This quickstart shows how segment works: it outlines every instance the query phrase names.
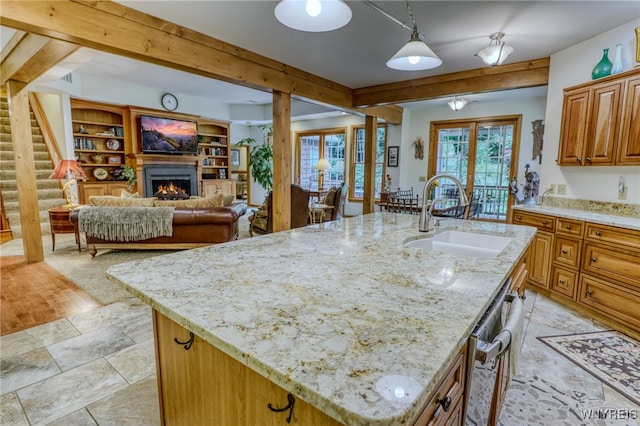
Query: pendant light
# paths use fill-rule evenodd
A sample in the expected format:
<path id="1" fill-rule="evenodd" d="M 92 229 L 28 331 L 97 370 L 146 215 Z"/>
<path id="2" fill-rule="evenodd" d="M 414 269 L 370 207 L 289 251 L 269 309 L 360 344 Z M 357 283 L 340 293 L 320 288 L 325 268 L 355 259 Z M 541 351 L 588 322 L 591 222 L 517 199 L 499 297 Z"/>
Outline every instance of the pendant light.
<path id="1" fill-rule="evenodd" d="M 351 20 L 352 15 L 351 8 L 341 0 L 281 0 L 275 9 L 275 16 L 282 24 L 296 30 L 311 32 L 323 32 L 337 29 L 345 25 Z"/>
<path id="2" fill-rule="evenodd" d="M 464 107 L 468 101 L 461 97 L 456 96 L 455 98 L 448 102 L 449 107 L 454 111 L 459 111 L 464 108 Z"/>
<path id="3" fill-rule="evenodd" d="M 404 46 L 387 62 L 387 66 L 393 69 L 406 71 L 425 70 L 435 68 L 442 64 L 442 60 L 421 40 L 413 14 L 408 1 L 406 0 L 406 4 L 413 26 L 411 37 L 408 43 Z"/>
<path id="4" fill-rule="evenodd" d="M 493 66 L 501 65 L 513 51 L 512 47 L 505 44 L 502 40 L 505 34 L 502 32 L 495 32 L 488 37 L 491 39 L 489 46 L 488 46 L 477 53 L 476 56 L 479 56 L 485 64 Z"/>

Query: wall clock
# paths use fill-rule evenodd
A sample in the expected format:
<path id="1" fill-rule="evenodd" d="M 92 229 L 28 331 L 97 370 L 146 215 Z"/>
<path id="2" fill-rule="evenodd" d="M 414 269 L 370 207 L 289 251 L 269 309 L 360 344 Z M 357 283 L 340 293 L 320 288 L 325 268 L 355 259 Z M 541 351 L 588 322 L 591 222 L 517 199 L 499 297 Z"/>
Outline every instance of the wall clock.
<path id="1" fill-rule="evenodd" d="M 176 96 L 170 93 L 166 93 L 162 95 L 161 99 L 161 103 L 164 108 L 169 111 L 174 111 L 177 109 L 178 105 L 178 101 Z"/>

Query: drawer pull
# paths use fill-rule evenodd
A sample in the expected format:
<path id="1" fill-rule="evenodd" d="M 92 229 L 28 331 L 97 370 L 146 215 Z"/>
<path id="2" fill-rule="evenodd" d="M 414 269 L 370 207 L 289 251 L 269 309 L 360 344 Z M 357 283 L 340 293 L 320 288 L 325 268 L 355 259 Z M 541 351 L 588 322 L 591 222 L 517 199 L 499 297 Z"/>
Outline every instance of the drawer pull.
<path id="1" fill-rule="evenodd" d="M 599 237 L 601 236 L 601 232 L 600 231 L 596 231 L 595 230 L 594 235 Z"/>
<path id="2" fill-rule="evenodd" d="M 442 406 L 443 409 L 446 413 L 449 409 L 452 401 L 450 396 L 448 396 L 443 399 L 438 398 L 436 399 L 436 403 Z"/>
<path id="3" fill-rule="evenodd" d="M 522 216 L 520 215 L 518 215 L 516 216 L 517 220 L 522 220 Z"/>
<path id="4" fill-rule="evenodd" d="M 581 162 L 581 158 L 580 157 L 576 157 L 576 161 L 579 162 Z"/>
<path id="5" fill-rule="evenodd" d="M 586 160 L 587 162 L 591 162 L 593 160 L 589 157 L 587 157 Z"/>
<path id="6" fill-rule="evenodd" d="M 565 284 L 565 280 L 559 280 L 560 285 L 561 284 Z"/>
<path id="7" fill-rule="evenodd" d="M 293 410 L 295 402 L 295 398 L 290 392 L 287 396 L 288 402 L 287 406 L 286 406 L 282 408 L 274 408 L 271 403 L 267 404 L 268 409 L 272 411 L 273 412 L 283 412 L 287 410 L 289 410 L 289 414 L 285 422 L 290 423 L 292 418 Z"/>
<path id="8" fill-rule="evenodd" d="M 561 250 L 562 255 L 563 254 L 567 254 L 568 253 L 567 250 L 563 249 L 564 250 Z"/>
<path id="9" fill-rule="evenodd" d="M 189 340 L 185 341 L 179 341 L 178 338 L 174 338 L 174 342 L 178 344 L 183 346 L 185 350 L 189 350 L 192 346 L 194 342 L 195 337 L 193 332 L 189 332 Z"/>
<path id="10" fill-rule="evenodd" d="M 568 230 L 571 230 L 573 228 L 569 225 L 567 225 L 564 227 Z"/>
<path id="11" fill-rule="evenodd" d="M 543 220 L 542 223 L 543 225 L 547 225 L 547 221 L 545 220 Z"/>
<path id="12" fill-rule="evenodd" d="M 591 257 L 590 260 L 592 263 L 597 261 L 597 258 L 593 257 Z"/>
<path id="13" fill-rule="evenodd" d="M 591 290 L 587 290 L 587 296 L 591 296 L 593 295 L 593 291 Z"/>

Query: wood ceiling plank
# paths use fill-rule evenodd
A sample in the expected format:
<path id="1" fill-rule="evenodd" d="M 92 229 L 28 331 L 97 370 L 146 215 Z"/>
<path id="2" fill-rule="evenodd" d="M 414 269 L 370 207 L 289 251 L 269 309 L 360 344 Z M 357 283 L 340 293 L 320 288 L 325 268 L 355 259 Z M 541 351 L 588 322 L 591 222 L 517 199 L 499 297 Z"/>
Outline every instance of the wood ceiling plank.
<path id="1" fill-rule="evenodd" d="M 362 88 L 354 90 L 354 105 L 362 107 L 432 99 L 447 96 L 541 86 L 548 85 L 549 68 L 550 58 L 540 59 L 495 67 L 490 67 L 411 80 Z"/>

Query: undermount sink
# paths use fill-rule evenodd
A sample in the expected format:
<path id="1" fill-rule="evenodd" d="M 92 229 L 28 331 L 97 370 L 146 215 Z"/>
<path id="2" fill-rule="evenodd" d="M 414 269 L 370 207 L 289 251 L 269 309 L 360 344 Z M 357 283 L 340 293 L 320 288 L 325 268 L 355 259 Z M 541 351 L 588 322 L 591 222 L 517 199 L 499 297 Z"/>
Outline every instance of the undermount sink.
<path id="1" fill-rule="evenodd" d="M 444 252 L 462 256 L 470 256 L 482 258 L 495 258 L 512 240 L 512 238 L 486 234 L 450 230 L 438 233 L 432 237 L 415 239 L 411 239 L 403 243 L 405 247 Z"/>

